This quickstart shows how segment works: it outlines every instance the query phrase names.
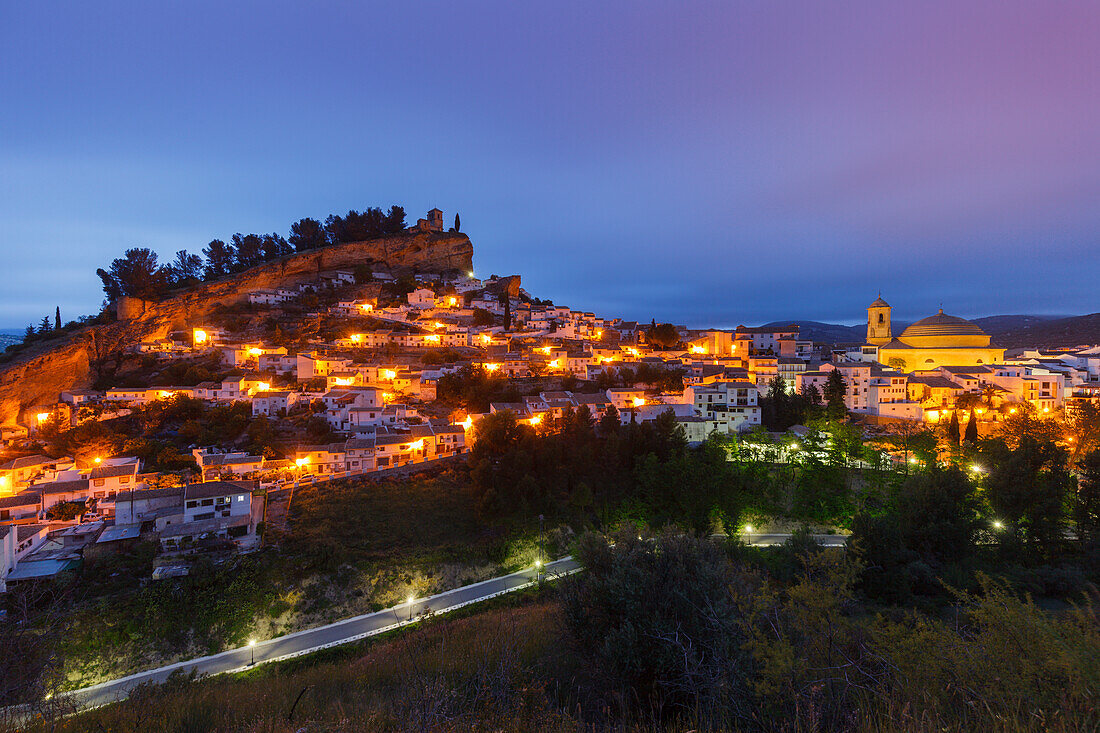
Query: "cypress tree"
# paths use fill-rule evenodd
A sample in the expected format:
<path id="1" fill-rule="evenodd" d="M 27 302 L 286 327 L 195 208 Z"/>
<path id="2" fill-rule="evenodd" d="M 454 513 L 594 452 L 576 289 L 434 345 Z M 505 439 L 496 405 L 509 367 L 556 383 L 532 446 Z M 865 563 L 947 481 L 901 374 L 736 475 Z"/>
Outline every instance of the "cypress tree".
<path id="1" fill-rule="evenodd" d="M 971 407 L 968 424 L 965 431 L 964 438 L 964 442 L 968 443 L 972 445 L 976 444 L 978 439 L 978 435 L 976 419 L 974 409 Z"/>
<path id="2" fill-rule="evenodd" d="M 951 421 L 948 428 L 948 435 L 950 442 L 954 445 L 958 445 L 960 442 L 960 426 L 958 418 L 957 411 L 953 411 Z"/>
<path id="3" fill-rule="evenodd" d="M 58 305 L 55 311 L 55 329 L 61 329 L 61 323 L 60 310 Z"/>

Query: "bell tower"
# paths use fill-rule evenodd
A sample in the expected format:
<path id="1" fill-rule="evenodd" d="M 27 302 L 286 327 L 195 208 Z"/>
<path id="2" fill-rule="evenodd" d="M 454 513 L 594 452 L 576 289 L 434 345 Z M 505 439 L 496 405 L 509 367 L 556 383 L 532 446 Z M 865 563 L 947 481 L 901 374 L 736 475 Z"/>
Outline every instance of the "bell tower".
<path id="1" fill-rule="evenodd" d="M 885 345 L 892 340 L 891 327 L 891 306 L 882 299 L 880 295 L 867 309 L 868 314 L 867 327 L 867 343 L 877 346 Z"/>

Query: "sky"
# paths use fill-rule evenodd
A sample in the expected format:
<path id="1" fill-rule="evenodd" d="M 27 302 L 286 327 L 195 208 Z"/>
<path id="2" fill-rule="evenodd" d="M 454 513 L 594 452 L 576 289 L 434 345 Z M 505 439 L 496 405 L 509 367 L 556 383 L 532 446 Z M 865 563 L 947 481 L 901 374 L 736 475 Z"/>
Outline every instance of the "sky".
<path id="1" fill-rule="evenodd" d="M 480 275 L 520 273 L 531 294 L 604 316 L 719 327 L 796 318 L 855 324 L 880 290 L 899 320 L 916 319 L 939 309 L 966 317 L 1009 313 L 1064 314 L 1100 312 L 1100 3 L 1064 1 L 921 2 L 760 0 L 753 2 L 493 2 L 102 2 L 0 3 L 0 327 L 19 328 L 61 307 L 63 320 L 98 311 L 103 295 L 95 271 L 131 246 L 150 246 L 165 259 L 237 232 L 286 232 L 294 220 L 399 203 L 413 221 L 430 207 L 460 213 Z"/>

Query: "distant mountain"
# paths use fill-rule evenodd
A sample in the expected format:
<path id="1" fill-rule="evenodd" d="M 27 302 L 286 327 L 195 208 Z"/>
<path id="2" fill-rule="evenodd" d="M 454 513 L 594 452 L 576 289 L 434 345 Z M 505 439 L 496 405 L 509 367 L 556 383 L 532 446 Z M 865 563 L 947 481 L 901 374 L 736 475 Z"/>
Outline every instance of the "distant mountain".
<path id="1" fill-rule="evenodd" d="M 974 323 L 981 327 L 984 331 L 992 336 L 1012 333 L 1061 319 L 1073 318 L 1074 316 L 1068 315 L 998 315 L 972 319 Z"/>
<path id="2" fill-rule="evenodd" d="M 994 343 L 1010 349 L 1031 346 L 1042 348 L 1088 344 L 1100 344 L 1100 313 L 1082 316 L 1018 315 L 997 315 L 973 319 L 976 324 L 993 337 Z M 849 326 L 805 320 L 773 321 L 764 325 L 770 327 L 782 327 L 794 324 L 799 326 L 802 338 L 829 344 L 862 342 L 866 335 L 866 325 Z M 894 321 L 892 330 L 895 335 L 900 334 L 910 323 Z"/>
<path id="3" fill-rule="evenodd" d="M 805 320 L 784 320 L 764 324 L 765 327 L 785 327 L 796 324 L 800 330 L 800 338 L 822 343 L 832 344 L 862 342 L 866 337 L 867 329 L 866 325 L 849 326 Z"/>
<path id="4" fill-rule="evenodd" d="M 975 319 L 976 323 L 992 336 L 995 343 L 1010 349 L 1031 346 L 1045 348 L 1100 344 L 1100 312 L 1088 315 L 1063 317 L 1053 316 L 995 316 L 983 319 Z"/>

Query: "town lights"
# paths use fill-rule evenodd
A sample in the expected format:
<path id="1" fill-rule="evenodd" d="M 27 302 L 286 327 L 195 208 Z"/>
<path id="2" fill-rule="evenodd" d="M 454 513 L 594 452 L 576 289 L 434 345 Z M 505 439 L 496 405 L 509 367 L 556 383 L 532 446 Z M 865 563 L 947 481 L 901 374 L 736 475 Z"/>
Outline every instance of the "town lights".
<path id="1" fill-rule="evenodd" d="M 260 392 L 265 392 L 270 390 L 270 385 L 265 382 L 261 382 L 256 385 L 256 390 Z"/>
<path id="2" fill-rule="evenodd" d="M 743 528 L 744 533 L 748 534 L 753 532 L 753 526 L 750 524 L 745 524 Z"/>
<path id="3" fill-rule="evenodd" d="M 385 369 L 381 371 L 382 378 L 391 381 L 396 378 L 396 371 L 388 369 Z"/>
<path id="4" fill-rule="evenodd" d="M 251 653 L 251 657 L 250 666 L 254 666 L 255 663 L 254 650 L 256 642 L 255 639 L 249 639 L 248 644 Z"/>
<path id="5" fill-rule="evenodd" d="M 310 460 L 309 456 L 299 458 L 295 460 L 295 464 L 300 468 L 305 466 L 309 464 Z"/>
<path id="6" fill-rule="evenodd" d="M 553 369 L 561 368 L 560 367 L 560 359 L 554 359 L 549 362 L 548 366 Z"/>
<path id="7" fill-rule="evenodd" d="M 691 353 L 702 354 L 706 353 L 706 348 L 702 346 L 694 345 L 690 348 Z"/>
<path id="8" fill-rule="evenodd" d="M 410 444 L 410 448 L 413 450 L 422 450 L 425 445 L 424 439 L 420 439 Z"/>
<path id="9" fill-rule="evenodd" d="M 360 305 L 360 307 L 363 311 L 368 312 L 372 311 L 374 307 L 370 304 L 365 303 Z"/>
<path id="10" fill-rule="evenodd" d="M 352 334 L 350 338 L 353 343 L 357 343 L 361 342 L 362 338 L 362 334 Z"/>
<path id="11" fill-rule="evenodd" d="M 195 329 L 193 332 L 193 342 L 197 344 L 204 343 L 207 341 L 208 337 L 207 333 L 201 329 Z"/>
<path id="12" fill-rule="evenodd" d="M 248 353 L 253 356 L 259 356 L 263 353 L 262 349 L 256 347 L 252 347 L 248 349 Z"/>
<path id="13" fill-rule="evenodd" d="M 983 472 L 983 471 L 982 467 L 976 464 L 975 464 L 971 466 L 971 472 L 975 474 L 979 474 Z"/>
<path id="14" fill-rule="evenodd" d="M 488 372 L 493 372 L 497 370 L 500 365 L 496 363 L 484 363 L 483 368 Z"/>
<path id="15" fill-rule="evenodd" d="M 541 414 L 536 414 L 531 417 L 529 421 L 531 425 L 537 425 L 541 424 L 543 417 Z"/>
<path id="16" fill-rule="evenodd" d="M 38 413 L 36 417 L 38 422 L 41 423 L 46 422 L 50 417 L 50 413 Z"/>
<path id="17" fill-rule="evenodd" d="M 463 420 L 461 424 L 465 430 L 471 430 L 473 423 L 472 417 L 468 416 Z"/>
<path id="18" fill-rule="evenodd" d="M 1001 530 L 1004 526 L 1002 522 L 998 520 L 994 520 L 992 523 L 992 527 L 996 530 Z"/>
<path id="19" fill-rule="evenodd" d="M 482 334 L 480 338 L 483 343 L 487 344 L 491 342 L 491 338 L 492 337 L 487 334 Z"/>
<path id="20" fill-rule="evenodd" d="M 632 399 L 633 407 L 637 408 L 645 405 L 646 401 L 644 398 L 636 397 Z"/>
<path id="21" fill-rule="evenodd" d="M 1045 406 L 1043 409 L 1044 414 L 1045 413 L 1049 413 L 1050 412 L 1050 408 L 1049 406 Z"/>
<path id="22" fill-rule="evenodd" d="M 393 393 L 384 392 L 382 395 L 383 402 L 387 402 L 393 399 L 395 395 Z"/>
<path id="23" fill-rule="evenodd" d="M 453 297 L 449 297 L 447 302 L 450 307 L 455 307 L 457 304 L 457 298 Z"/>
<path id="24" fill-rule="evenodd" d="M 1010 408 L 1009 412 L 1010 414 L 1014 414 L 1017 412 L 1016 408 Z"/>
<path id="25" fill-rule="evenodd" d="M 918 461 L 919 460 L 915 457 L 911 457 L 907 460 L 909 464 L 913 464 L 915 465 Z"/>
<path id="26" fill-rule="evenodd" d="M 100 464 L 102 461 L 101 457 L 98 457 L 98 456 L 93 459 L 95 464 Z"/>
<path id="27" fill-rule="evenodd" d="M 440 336 L 436 334 L 431 334 L 424 337 L 426 342 L 435 343 L 437 344 L 440 343 Z"/>

